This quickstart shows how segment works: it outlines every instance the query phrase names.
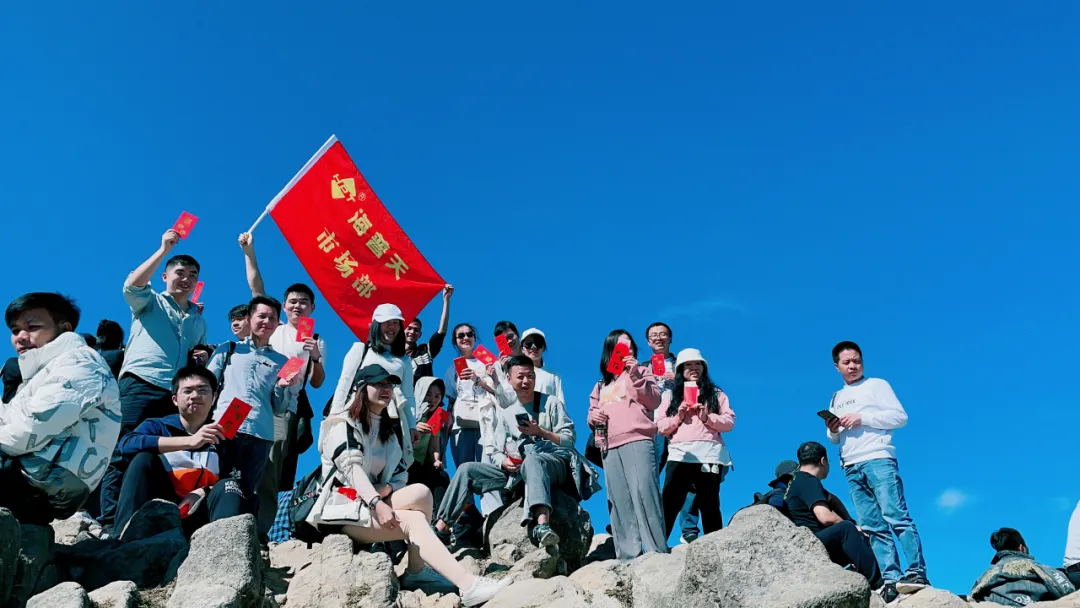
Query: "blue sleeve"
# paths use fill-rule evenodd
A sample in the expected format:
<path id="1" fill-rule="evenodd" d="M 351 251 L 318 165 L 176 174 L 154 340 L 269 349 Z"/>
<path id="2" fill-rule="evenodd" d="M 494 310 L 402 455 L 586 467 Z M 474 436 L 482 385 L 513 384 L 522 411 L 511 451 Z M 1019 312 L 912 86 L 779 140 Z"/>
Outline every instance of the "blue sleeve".
<path id="1" fill-rule="evenodd" d="M 166 427 L 155 419 L 149 419 L 143 422 L 130 433 L 124 436 L 117 445 L 117 450 L 125 460 L 129 460 L 138 454 L 144 452 L 159 453 L 159 437 L 170 437 Z"/>

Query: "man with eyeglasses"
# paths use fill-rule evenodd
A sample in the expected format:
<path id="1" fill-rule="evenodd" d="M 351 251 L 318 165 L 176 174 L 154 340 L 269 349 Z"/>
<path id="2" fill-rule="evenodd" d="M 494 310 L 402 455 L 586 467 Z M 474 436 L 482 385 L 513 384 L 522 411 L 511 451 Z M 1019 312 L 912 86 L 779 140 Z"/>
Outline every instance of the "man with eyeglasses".
<path id="1" fill-rule="evenodd" d="M 147 419 L 120 441 L 117 451 L 125 462 L 126 468 L 118 500 L 115 530 L 122 540 L 125 526 L 139 508 L 154 499 L 163 499 L 180 505 L 184 529 L 189 534 L 203 524 L 250 511 L 250 506 L 235 480 L 230 477 L 234 453 L 232 441 L 225 440 L 221 427 L 216 423 L 206 423 L 218 389 L 216 376 L 203 367 L 193 365 L 179 369 L 172 383 L 172 400 L 179 413 L 164 417 Z"/>

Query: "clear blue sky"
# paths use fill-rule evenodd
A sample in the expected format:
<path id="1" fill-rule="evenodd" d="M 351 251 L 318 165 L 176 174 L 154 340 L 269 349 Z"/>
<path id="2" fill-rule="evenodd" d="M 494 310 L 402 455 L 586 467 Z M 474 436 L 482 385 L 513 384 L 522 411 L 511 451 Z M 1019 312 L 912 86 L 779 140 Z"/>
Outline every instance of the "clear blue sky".
<path id="1" fill-rule="evenodd" d="M 0 288 L 2 302 L 30 290 L 63 290 L 80 300 L 89 332 L 103 316 L 129 323 L 120 288 L 126 274 L 151 253 L 182 209 L 202 218 L 192 237 L 177 249 L 201 260 L 212 341 L 230 338 L 226 310 L 247 298 L 237 237 L 329 134 L 336 133 L 396 218 L 441 274 L 458 287 L 451 319 L 478 324 L 486 338 L 500 317 L 547 331 L 550 366 L 563 375 L 571 411 L 582 424 L 603 338 L 614 327 L 627 327 L 643 343 L 646 324 L 661 318 L 674 326 L 676 347 L 700 347 L 739 417 L 729 442 L 737 467 L 721 488 L 725 515 L 746 504 L 803 439 L 825 439 L 817 412 L 841 383 L 828 351 L 841 338 L 862 343 L 869 373 L 889 379 L 912 419 L 896 436 L 909 503 L 922 533 L 933 583 L 964 593 L 990 560 L 989 533 L 1002 524 L 1021 529 L 1039 559 L 1060 566 L 1069 511 L 1077 501 L 1075 356 L 1078 292 L 1073 276 L 1080 176 L 1075 168 L 1080 130 L 1076 7 L 1066 3 L 906 3 L 902 10 L 844 2 L 827 7 L 788 3 L 749 6 L 547 3 L 543 7 L 439 5 L 367 8 L 274 2 L 124 7 L 65 3 L 11 3 L 0 10 L 0 196 L 8 276 Z M 307 277 L 272 222 L 256 231 L 257 250 L 272 293 Z M 333 380 L 352 337 L 328 307 L 319 305 L 318 328 L 330 342 Z M 589 504 L 601 529 L 607 520 L 602 498 Z M 437 320 L 437 302 L 422 317 L 431 331 Z M 848 498 L 838 472 L 826 486 Z"/>

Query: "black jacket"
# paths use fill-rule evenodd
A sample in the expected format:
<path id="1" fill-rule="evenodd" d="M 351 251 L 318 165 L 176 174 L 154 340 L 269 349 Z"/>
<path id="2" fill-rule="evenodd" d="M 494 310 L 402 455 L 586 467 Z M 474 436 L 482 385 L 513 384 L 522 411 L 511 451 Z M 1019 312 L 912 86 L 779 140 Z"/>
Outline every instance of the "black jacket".
<path id="1" fill-rule="evenodd" d="M 979 579 L 974 586 L 970 595 L 975 600 L 995 603 L 1007 606 L 1024 606 L 1033 602 L 1055 600 L 1071 593 L 1076 590 L 1064 574 L 1057 570 L 1037 563 L 1030 555 L 1017 551 L 999 551 L 992 560 L 992 566 Z"/>

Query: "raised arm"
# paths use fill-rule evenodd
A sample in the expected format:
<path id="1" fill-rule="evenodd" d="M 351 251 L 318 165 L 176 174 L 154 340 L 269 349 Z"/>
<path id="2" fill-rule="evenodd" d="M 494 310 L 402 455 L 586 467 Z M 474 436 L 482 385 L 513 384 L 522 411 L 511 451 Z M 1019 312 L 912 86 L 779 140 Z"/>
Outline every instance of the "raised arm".
<path id="1" fill-rule="evenodd" d="M 442 334 L 444 337 L 448 330 L 450 310 L 450 300 L 454 292 L 454 287 L 448 284 L 444 287 L 443 294 L 443 306 L 438 329 L 436 333 Z M 432 356 L 434 359 L 434 354 Z"/>
<path id="2" fill-rule="evenodd" d="M 157 251 L 153 254 L 133 271 L 128 276 L 125 282 L 125 287 L 146 287 L 150 282 L 153 275 L 180 238 L 178 233 L 171 229 L 162 234 L 161 244 Z"/>
<path id="3" fill-rule="evenodd" d="M 262 276 L 257 264 L 254 246 L 253 235 L 250 233 L 244 233 L 239 236 L 238 241 L 245 257 L 245 268 L 247 281 L 253 296 L 265 295 L 266 293 Z"/>

